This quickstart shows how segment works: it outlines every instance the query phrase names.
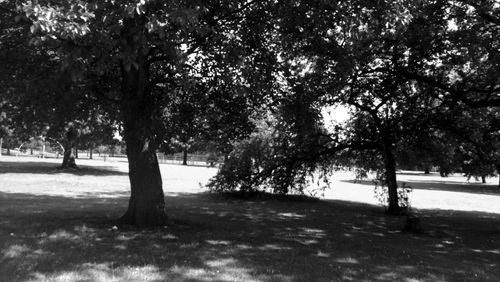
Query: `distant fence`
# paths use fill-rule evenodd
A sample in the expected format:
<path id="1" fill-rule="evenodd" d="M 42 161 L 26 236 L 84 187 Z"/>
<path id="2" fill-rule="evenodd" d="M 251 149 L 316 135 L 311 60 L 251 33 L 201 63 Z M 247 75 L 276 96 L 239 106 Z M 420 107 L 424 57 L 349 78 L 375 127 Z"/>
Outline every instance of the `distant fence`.
<path id="1" fill-rule="evenodd" d="M 10 149 L 10 155 L 19 156 L 26 156 L 46 158 L 62 158 L 62 154 L 49 150 L 44 152 L 38 149 L 28 149 L 30 148 L 21 150 L 15 149 Z M 184 159 L 183 154 L 181 153 L 171 154 L 157 153 L 158 162 L 161 164 L 182 164 Z M 188 154 L 187 159 L 187 164 L 195 166 L 210 166 L 209 158 L 209 154 L 193 153 L 195 154 Z M 127 156 L 123 154 L 115 154 L 111 156 L 110 154 L 101 154 L 93 153 L 93 160 L 102 160 L 106 162 L 127 162 Z M 83 150 L 78 153 L 79 159 L 89 159 L 89 155 L 88 151 Z M 220 159 L 215 162 L 216 166 L 222 163 L 223 159 Z M 7 155 L 7 148 L 2 148 L 3 155 Z"/>
<path id="2" fill-rule="evenodd" d="M 158 160 L 160 164 L 182 164 L 184 159 L 183 153 L 171 154 L 157 153 Z M 207 166 L 209 165 L 208 158 L 209 154 L 188 154 L 187 159 L 187 165 Z M 219 161 L 215 164 L 220 163 Z"/>

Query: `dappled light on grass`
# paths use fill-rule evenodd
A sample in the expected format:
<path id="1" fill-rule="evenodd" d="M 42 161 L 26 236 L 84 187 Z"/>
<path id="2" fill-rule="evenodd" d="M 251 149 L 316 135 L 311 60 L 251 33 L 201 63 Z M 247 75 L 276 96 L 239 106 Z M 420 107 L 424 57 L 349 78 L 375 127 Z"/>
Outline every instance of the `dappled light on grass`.
<path id="1" fill-rule="evenodd" d="M 285 218 L 296 219 L 300 219 L 305 217 L 305 215 L 295 213 L 291 212 L 289 213 L 282 213 L 276 214 L 280 217 Z"/>
<path id="2" fill-rule="evenodd" d="M 17 223 L 0 226 L 0 239 L 2 250 L 0 261 L 0 275 L 11 280 L 52 281 L 65 281 L 73 279 L 87 281 L 170 281 L 174 280 L 209 281 L 250 281 L 383 280 L 414 281 L 459 280 L 475 274 L 484 281 L 494 281 L 500 277 L 497 270 L 491 267 L 498 255 L 495 251 L 499 243 L 500 223 L 498 218 L 480 218 L 466 213 L 454 215 L 441 211 L 424 218 L 426 233 L 417 236 L 400 232 L 405 218 L 385 216 L 374 207 L 340 202 L 320 203 L 275 201 L 228 201 L 220 196 L 185 194 L 166 198 L 173 224 L 162 228 L 141 231 L 132 227 L 113 228 L 113 222 L 103 215 L 99 218 L 84 216 L 93 210 L 61 205 L 65 199 L 55 197 L 38 199 L 27 196 L 25 203 L 18 194 L 16 204 L 20 208 L 25 204 L 34 205 L 53 202 L 49 209 L 42 209 L 36 220 L 31 220 L 32 214 L 17 213 L 11 209 L 2 212 L 3 217 Z M 252 223 L 246 216 L 254 211 L 270 215 Z M 91 206 L 92 199 L 78 199 L 82 206 L 97 208 L 98 213 L 105 211 L 101 205 Z M 450 264 L 461 265 L 465 270 L 461 275 L 448 268 Z M 58 216 L 50 211 L 59 204 L 61 208 Z M 127 205 L 124 201 L 111 204 L 114 208 Z M 282 217 L 283 214 L 299 214 L 303 217 Z"/>
<path id="3" fill-rule="evenodd" d="M 340 258 L 333 260 L 336 262 L 342 264 L 359 264 L 359 261 L 357 259 L 350 257 L 346 257 L 344 258 Z"/>
<path id="4" fill-rule="evenodd" d="M 16 258 L 24 255 L 33 251 L 28 247 L 25 245 L 21 245 L 13 244 L 15 245 L 8 246 L 8 248 L 4 250 L 3 251 L 3 257 L 6 258 Z"/>
<path id="5" fill-rule="evenodd" d="M 138 266 L 128 267 L 124 266 L 118 267 L 114 267 L 112 263 L 102 263 L 98 264 L 86 263 L 77 267 L 77 269 L 72 271 L 63 271 L 49 275 L 37 272 L 33 273 L 27 281 L 37 282 L 48 281 L 55 281 L 53 282 L 62 281 L 84 281 L 107 282 L 134 281 L 161 281 L 165 280 L 165 276 L 159 271 L 158 267 L 150 266 L 136 267 Z"/>

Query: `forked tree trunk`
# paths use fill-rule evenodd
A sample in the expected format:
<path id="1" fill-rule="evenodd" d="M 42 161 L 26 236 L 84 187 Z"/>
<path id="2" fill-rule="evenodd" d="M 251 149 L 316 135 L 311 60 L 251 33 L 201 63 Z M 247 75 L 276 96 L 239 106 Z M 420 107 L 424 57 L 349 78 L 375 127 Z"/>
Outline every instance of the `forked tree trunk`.
<path id="1" fill-rule="evenodd" d="M 386 142 L 384 146 L 384 155 L 386 183 L 388 188 L 388 208 L 387 212 L 390 214 L 400 214 L 401 210 L 398 199 L 396 172 L 396 164 L 395 159 L 393 154 L 393 150 L 392 146 L 390 142 Z"/>
<path id="2" fill-rule="evenodd" d="M 66 143 L 64 147 L 65 151 L 64 150 L 63 160 L 62 164 L 60 168 L 62 169 L 71 168 L 78 168 L 76 164 L 74 150 L 75 152 L 73 145 L 68 143 Z"/>
<path id="3" fill-rule="evenodd" d="M 66 134 L 66 139 L 64 143 L 64 150 L 63 161 L 61 166 L 60 169 L 74 168 L 74 169 L 78 168 L 75 161 L 75 146 L 77 135 L 77 131 L 73 128 L 69 128 Z"/>
<path id="4" fill-rule="evenodd" d="M 144 227 L 161 226 L 166 224 L 168 219 L 166 211 L 160 171 L 156 153 L 158 145 L 156 138 L 157 131 L 154 124 L 154 110 L 155 102 L 148 87 L 149 79 L 149 69 L 143 45 L 140 43 L 144 32 L 142 18 L 138 17 L 124 20 L 122 35 L 126 42 L 128 48 L 135 51 L 135 65 L 122 65 L 122 76 L 122 101 L 121 108 L 124 131 L 124 138 L 126 143 L 129 166 L 129 177 L 131 188 L 131 194 L 127 211 L 120 219 L 120 223 Z"/>

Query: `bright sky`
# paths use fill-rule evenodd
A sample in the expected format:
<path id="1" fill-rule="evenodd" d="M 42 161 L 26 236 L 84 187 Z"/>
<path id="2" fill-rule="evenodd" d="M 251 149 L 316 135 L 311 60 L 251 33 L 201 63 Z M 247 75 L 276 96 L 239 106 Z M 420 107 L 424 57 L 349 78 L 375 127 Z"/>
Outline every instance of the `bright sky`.
<path id="1" fill-rule="evenodd" d="M 330 128 L 334 125 L 348 120 L 350 117 L 347 107 L 340 105 L 336 105 L 338 106 L 334 106 L 326 107 L 322 109 L 322 113 L 324 121 L 326 128 Z"/>

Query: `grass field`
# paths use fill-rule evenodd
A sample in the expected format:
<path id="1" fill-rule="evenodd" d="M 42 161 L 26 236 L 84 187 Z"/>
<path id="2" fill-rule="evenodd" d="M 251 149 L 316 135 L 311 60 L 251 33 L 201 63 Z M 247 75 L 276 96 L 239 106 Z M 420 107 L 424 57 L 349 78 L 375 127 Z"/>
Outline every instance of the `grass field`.
<path id="1" fill-rule="evenodd" d="M 488 179 L 489 183 L 467 182 L 461 175 L 444 178 L 408 172 L 399 173 L 398 178 L 413 187 L 412 203 L 422 222 L 424 233 L 416 234 L 401 232 L 406 218 L 386 216 L 373 198 L 373 185 L 368 181 L 354 184 L 351 173 L 344 172 L 333 175 L 332 190 L 327 190 L 322 201 L 297 201 L 282 199 L 265 199 L 245 200 L 207 194 L 201 186 L 216 172 L 213 168 L 167 165 L 161 166 L 171 224 L 163 228 L 148 230 L 114 228 L 114 220 L 126 210 L 129 192 L 126 163 L 79 160 L 80 171 L 56 171 L 59 160 L 5 157 L 0 158 L 0 281 L 500 281 L 500 192 L 496 187 L 499 179 Z"/>

